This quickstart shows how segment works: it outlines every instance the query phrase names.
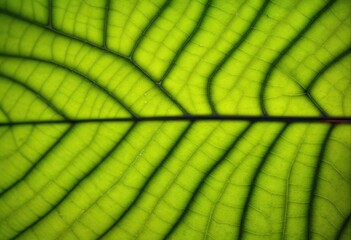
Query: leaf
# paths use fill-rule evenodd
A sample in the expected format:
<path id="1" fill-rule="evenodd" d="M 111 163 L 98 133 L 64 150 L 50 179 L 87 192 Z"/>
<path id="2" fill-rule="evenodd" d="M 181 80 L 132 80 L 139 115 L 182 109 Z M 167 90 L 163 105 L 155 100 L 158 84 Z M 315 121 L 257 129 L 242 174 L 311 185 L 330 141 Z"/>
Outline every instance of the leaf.
<path id="1" fill-rule="evenodd" d="M 0 239 L 250 239 L 346 239 L 351 233 L 351 127 L 351 56 L 351 9 L 347 0 L 276 1 L 212 0 L 185 1 L 155 0 L 131 1 L 101 0 L 0 0 Z"/>

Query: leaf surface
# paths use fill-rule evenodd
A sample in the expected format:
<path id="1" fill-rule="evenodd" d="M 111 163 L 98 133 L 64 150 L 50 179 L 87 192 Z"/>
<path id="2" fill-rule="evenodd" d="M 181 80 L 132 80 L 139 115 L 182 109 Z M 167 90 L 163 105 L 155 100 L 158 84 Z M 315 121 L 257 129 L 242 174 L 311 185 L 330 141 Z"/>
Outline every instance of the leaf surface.
<path id="1" fill-rule="evenodd" d="M 351 9 L 348 0 L 275 1 L 261 0 L 199 0 L 195 1 L 165 0 L 84 0 L 0 0 L 0 239 L 286 239 L 346 239 L 351 233 L 351 107 Z"/>

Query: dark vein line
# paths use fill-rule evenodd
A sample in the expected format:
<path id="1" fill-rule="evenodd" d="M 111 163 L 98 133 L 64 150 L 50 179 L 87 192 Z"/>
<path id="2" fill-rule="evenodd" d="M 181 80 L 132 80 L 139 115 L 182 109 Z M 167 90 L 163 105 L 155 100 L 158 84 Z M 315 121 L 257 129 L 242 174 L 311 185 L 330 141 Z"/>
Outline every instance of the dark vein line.
<path id="1" fill-rule="evenodd" d="M 218 73 L 221 68 L 226 64 L 228 60 L 237 50 L 244 42 L 249 36 L 254 29 L 255 26 L 263 14 L 269 4 L 270 0 L 264 0 L 264 2 L 258 11 L 255 17 L 244 33 L 241 37 L 225 55 L 220 62 L 215 68 L 210 75 L 207 81 L 207 92 L 206 92 L 209 105 L 213 114 L 217 113 L 215 105 L 213 99 L 212 90 L 211 86 L 215 77 Z"/>
<path id="2" fill-rule="evenodd" d="M 203 10 L 197 23 L 190 35 L 188 37 L 183 43 L 176 53 L 176 54 L 169 65 L 165 72 L 161 78 L 158 82 L 158 83 L 161 87 L 164 83 L 167 77 L 170 73 L 174 67 L 177 61 L 183 52 L 183 51 L 193 38 L 199 31 L 201 25 L 202 25 L 205 18 L 210 7 L 212 0 L 207 0 L 207 2 L 203 9 Z"/>
<path id="3" fill-rule="evenodd" d="M 168 90 L 163 87 L 163 86 L 158 83 L 145 71 L 139 66 L 138 65 L 134 65 L 138 68 L 139 71 L 143 73 L 143 75 L 149 79 L 157 88 L 161 90 L 161 92 L 167 96 L 172 102 L 173 103 L 180 109 L 184 116 L 185 115 L 189 115 L 188 111 L 184 108 L 174 96 L 170 94 Z"/>
<path id="4" fill-rule="evenodd" d="M 48 0 L 48 22 L 47 27 L 51 29 L 53 28 L 53 16 L 52 18 L 53 14 L 53 0 Z"/>
<path id="5" fill-rule="evenodd" d="M 157 20 L 164 12 L 169 5 L 171 1 L 172 0 L 167 0 L 159 9 L 143 30 L 135 42 L 135 43 L 129 55 L 129 58 L 133 60 L 134 60 L 135 51 L 136 51 L 143 39 L 146 35 L 149 30 L 150 30 L 152 26 Z"/>
<path id="6" fill-rule="evenodd" d="M 204 185 L 206 181 L 210 178 L 211 174 L 225 161 L 227 157 L 232 151 L 238 143 L 249 130 L 254 124 L 252 121 L 251 123 L 247 125 L 241 133 L 233 139 L 233 140 L 229 145 L 223 155 L 219 157 L 219 160 L 210 168 L 205 172 L 202 178 L 193 193 L 191 197 L 182 211 L 180 215 L 172 225 L 171 229 L 168 231 L 164 237 L 164 239 L 168 239 L 177 228 L 184 218 L 195 202 L 194 200 L 199 196 L 200 191 Z"/>
<path id="7" fill-rule="evenodd" d="M 201 149 L 209 138 L 213 135 L 220 126 L 218 122 L 215 127 L 211 128 L 211 130 L 206 135 L 205 140 L 198 144 L 194 144 L 198 147 L 194 150 L 196 151 L 191 151 L 190 154 L 181 165 L 177 171 L 173 173 L 171 178 L 168 182 L 167 187 L 163 189 L 164 191 L 158 195 L 157 201 L 153 203 L 149 212 L 147 212 L 147 215 L 143 225 L 142 228 L 139 228 L 136 233 L 133 234 L 136 239 L 138 239 L 144 235 L 142 235 L 143 231 L 143 230 L 147 229 L 149 230 L 151 229 L 147 226 L 149 221 L 152 221 L 152 217 L 155 216 L 160 219 L 167 222 L 169 224 L 171 223 L 169 222 L 163 218 L 159 218 L 161 217 L 157 214 L 155 212 L 160 205 L 162 205 L 162 200 L 168 205 L 172 206 L 172 204 L 167 202 L 167 194 L 171 191 L 172 187 L 174 184 L 187 191 L 186 187 L 182 186 L 182 184 L 176 182 L 179 178 L 179 174 L 185 170 L 189 165 L 191 160 L 195 156 L 199 149 Z M 172 207 L 176 208 L 175 206 Z"/>
<path id="8" fill-rule="evenodd" d="M 305 129 L 302 134 L 302 137 L 300 137 L 298 143 L 295 143 L 296 146 L 291 160 L 289 166 L 285 180 L 285 187 L 284 192 L 285 190 L 284 203 L 284 207 L 282 208 L 283 214 L 281 232 L 280 236 L 281 240 L 285 240 L 289 237 L 287 233 L 287 226 L 289 215 L 290 206 L 289 204 L 291 200 L 291 181 L 291 177 L 294 167 L 294 166 L 298 160 L 298 155 L 302 152 L 300 152 L 302 147 L 306 140 L 305 138 L 308 134 L 308 128 L 305 128 Z"/>
<path id="9" fill-rule="evenodd" d="M 323 158 L 325 157 L 328 141 L 330 140 L 330 137 L 335 126 L 336 125 L 331 125 L 328 130 L 324 139 L 321 146 L 320 151 L 315 168 L 312 179 L 311 192 L 309 198 L 309 203 L 307 219 L 307 239 L 312 239 L 313 235 L 312 228 L 313 230 L 313 217 L 314 207 L 316 199 L 316 195 L 318 188 L 318 180 L 323 162 Z"/>
<path id="10" fill-rule="evenodd" d="M 37 58 L 29 56 L 22 56 L 11 54 L 0 53 L 0 57 L 3 56 L 3 57 L 16 58 L 28 60 L 33 61 L 41 62 L 52 65 L 56 66 L 56 67 L 64 69 L 72 73 L 77 75 L 93 85 L 95 87 L 110 97 L 118 104 L 122 106 L 129 114 L 133 116 L 137 116 L 137 114 L 124 103 L 118 96 L 111 92 L 94 80 L 87 77 L 83 74 L 72 68 L 55 62 Z"/>
<path id="11" fill-rule="evenodd" d="M 107 118 L 76 119 L 62 120 L 45 120 L 31 121 L 5 122 L 0 122 L 0 126 L 9 126 L 39 124 L 68 124 L 79 123 L 102 122 L 141 122 L 164 121 L 241 121 L 264 122 L 284 122 L 288 123 L 301 122 L 320 122 L 338 124 L 351 124 L 351 117 L 319 117 L 277 116 L 250 116 L 228 115 L 190 115 L 188 116 L 165 116 L 143 117 Z"/>
<path id="12" fill-rule="evenodd" d="M 268 115 L 266 108 L 265 96 L 266 92 L 266 88 L 270 79 L 271 76 L 275 68 L 278 64 L 284 57 L 303 36 L 317 21 L 336 1 L 337 0 L 330 0 L 324 7 L 317 12 L 305 26 L 295 37 L 279 54 L 273 61 L 269 67 L 263 80 L 261 90 L 260 88 L 260 93 L 259 97 L 261 110 L 264 115 Z"/>
<path id="13" fill-rule="evenodd" d="M 351 52 L 351 47 L 349 47 L 343 51 L 329 62 L 324 65 L 322 69 L 318 71 L 316 75 L 314 76 L 309 84 L 306 89 L 306 91 L 310 91 L 321 76 L 328 70 L 335 65 L 345 57 L 349 55 Z"/>
<path id="14" fill-rule="evenodd" d="M 22 176 L 10 185 L 4 189 L 0 192 L 0 197 L 1 197 L 15 187 L 30 175 L 34 169 L 36 169 L 39 164 L 43 161 L 44 161 L 47 156 L 64 140 L 66 136 L 68 136 L 71 131 L 74 127 L 74 124 L 71 124 L 58 139 L 45 151 L 43 155 L 42 154 L 36 162 L 25 172 L 23 176 Z"/>
<path id="15" fill-rule="evenodd" d="M 283 134 L 286 129 L 288 128 L 289 124 L 287 123 L 282 128 L 269 146 L 266 152 L 261 161 L 256 169 L 250 185 L 248 194 L 247 195 L 244 207 L 242 211 L 240 222 L 238 237 L 238 239 L 243 239 L 243 236 L 245 231 L 245 227 L 248 220 L 248 218 L 247 220 L 250 205 L 253 195 L 253 194 L 256 189 L 256 183 L 263 168 L 268 161 L 267 161 L 271 152 L 274 148 Z"/>
<path id="16" fill-rule="evenodd" d="M 103 232 L 97 239 L 100 239 L 107 235 L 111 230 L 121 222 L 128 213 L 136 204 L 141 198 L 142 194 L 146 192 L 144 191 L 157 174 L 162 170 L 162 168 L 168 161 L 180 144 L 193 125 L 193 122 L 191 122 L 177 139 L 173 145 L 159 164 L 155 167 L 153 171 L 144 183 L 140 189 L 138 193 L 134 199 L 124 210 L 121 214 L 110 227 Z"/>
<path id="17" fill-rule="evenodd" d="M 351 53 L 351 47 L 349 47 L 349 48 L 345 50 L 338 55 L 329 62 L 323 66 L 323 68 L 318 71 L 309 84 L 306 89 L 304 89 L 306 94 L 309 98 L 319 110 L 322 114 L 323 116 L 327 116 L 328 115 L 326 111 L 319 105 L 312 95 L 312 93 L 311 91 L 313 87 L 323 74 L 340 61 L 349 54 Z"/>
<path id="18" fill-rule="evenodd" d="M 351 223 L 351 213 L 349 213 L 349 214 L 345 219 L 342 224 L 341 227 L 337 233 L 337 237 L 336 235 L 335 240 L 338 240 L 342 238 L 343 234 L 346 230 L 349 223 Z"/>
<path id="19" fill-rule="evenodd" d="M 27 90 L 28 90 L 37 97 L 44 103 L 49 107 L 61 117 L 69 121 L 70 118 L 63 112 L 54 105 L 45 97 L 39 92 L 27 85 L 13 78 L 8 76 L 1 73 L 0 72 L 0 77 L 2 77 L 7 80 L 20 86 Z"/>
<path id="20" fill-rule="evenodd" d="M 112 185 L 109 189 L 103 191 L 98 198 L 94 200 L 92 204 L 90 204 L 90 206 L 84 209 L 82 213 L 80 213 L 78 217 L 73 221 L 73 224 L 79 220 L 79 218 L 84 217 L 83 215 L 88 213 L 87 212 L 94 206 L 94 204 L 101 200 L 107 193 L 108 196 L 108 191 L 113 190 L 117 185 L 120 182 L 126 177 L 126 171 L 124 171 L 124 172 L 120 177 L 116 178 Z M 147 148 L 151 143 L 151 141 L 148 141 L 144 147 L 145 148 Z M 155 135 L 158 131 L 152 133 L 151 140 L 154 139 Z M 134 161 L 129 165 L 128 169 L 134 165 L 136 159 L 134 159 Z M 58 238 L 65 234 L 66 231 L 65 231 L 59 235 Z M 111 218 L 113 217 L 111 216 L 110 216 Z M 97 232 L 96 235 L 98 235 Z M 124 140 L 127 141 L 129 140 Z"/>
<path id="21" fill-rule="evenodd" d="M 306 91 L 305 93 L 306 95 L 312 103 L 318 110 L 321 114 L 323 116 L 328 116 L 327 112 L 323 109 L 323 108 L 312 95 L 310 92 Z"/>
<path id="22" fill-rule="evenodd" d="M 164 94 L 181 110 L 184 115 L 187 115 L 188 113 L 184 107 L 170 94 L 168 90 L 159 85 L 156 80 L 152 78 L 150 74 L 149 74 L 144 70 L 135 62 L 131 60 L 131 59 L 116 52 L 111 51 L 108 49 L 85 40 L 71 34 L 66 33 L 58 30 L 52 27 L 50 28 L 46 25 L 32 21 L 33 20 L 15 14 L 3 9 L 0 9 L 0 13 L 4 14 L 11 17 L 15 18 L 28 24 L 29 23 L 38 27 L 43 28 L 54 33 L 59 35 L 65 37 L 75 40 L 81 43 L 100 50 L 104 52 L 112 55 L 131 65 L 149 81 Z"/>
<path id="23" fill-rule="evenodd" d="M 117 141 L 113 147 L 107 152 L 95 166 L 91 169 L 80 179 L 72 186 L 70 190 L 66 192 L 62 198 L 57 202 L 56 203 L 51 205 L 51 209 L 41 216 L 36 220 L 22 230 L 18 232 L 15 236 L 11 238 L 12 240 L 16 239 L 27 231 L 32 228 L 46 217 L 55 210 L 56 210 L 59 205 L 64 202 L 71 193 L 86 179 L 90 177 L 101 164 L 104 163 L 107 158 L 113 154 L 113 153 L 118 147 L 132 131 L 137 124 L 135 123 L 134 122 L 124 134 L 119 141 Z"/>
<path id="24" fill-rule="evenodd" d="M 104 15 L 103 30 L 103 48 L 107 49 L 107 42 L 108 28 L 109 16 L 110 4 L 111 0 L 106 0 L 106 3 L 104 11 Z"/>

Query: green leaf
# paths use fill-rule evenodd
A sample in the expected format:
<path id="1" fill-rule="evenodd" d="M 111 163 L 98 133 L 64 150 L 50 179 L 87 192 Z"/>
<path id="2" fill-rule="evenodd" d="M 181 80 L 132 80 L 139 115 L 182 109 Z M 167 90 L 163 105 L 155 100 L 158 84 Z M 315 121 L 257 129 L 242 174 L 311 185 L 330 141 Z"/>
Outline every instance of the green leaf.
<path id="1" fill-rule="evenodd" d="M 346 0 L 271 0 L 141 0 L 0 0 L 0 239 L 217 239 L 348 239 L 351 233 L 351 16 L 350 3 Z"/>

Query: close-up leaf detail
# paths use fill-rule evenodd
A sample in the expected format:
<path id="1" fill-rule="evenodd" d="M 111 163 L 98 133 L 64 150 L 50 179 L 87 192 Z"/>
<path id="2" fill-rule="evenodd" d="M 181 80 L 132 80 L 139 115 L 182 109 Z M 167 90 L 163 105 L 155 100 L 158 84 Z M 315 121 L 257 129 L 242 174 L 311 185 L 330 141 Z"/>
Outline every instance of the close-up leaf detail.
<path id="1" fill-rule="evenodd" d="M 351 229 L 351 2 L 347 0 L 0 0 L 0 239 L 71 239 L 152 240 L 163 239 L 186 240 L 211 239 L 217 240 L 240 239 L 350 239 Z"/>

